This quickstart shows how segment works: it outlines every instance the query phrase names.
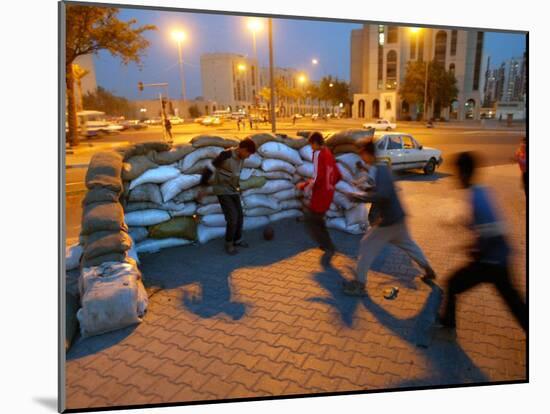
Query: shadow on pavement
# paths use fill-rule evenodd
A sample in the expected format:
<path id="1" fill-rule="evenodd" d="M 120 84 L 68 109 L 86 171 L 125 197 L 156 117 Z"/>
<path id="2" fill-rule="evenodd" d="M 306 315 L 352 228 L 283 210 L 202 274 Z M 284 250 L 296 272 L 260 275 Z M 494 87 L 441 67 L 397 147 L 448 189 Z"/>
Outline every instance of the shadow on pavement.
<path id="1" fill-rule="evenodd" d="M 435 182 L 441 179 L 446 178 L 452 176 L 451 174 L 438 171 L 431 175 L 426 175 L 422 173 L 402 172 L 395 172 L 394 177 L 398 181 L 424 182 Z"/>
<path id="2" fill-rule="evenodd" d="M 119 343 L 127 337 L 131 335 L 134 330 L 136 329 L 137 325 L 133 325 L 125 328 L 99 335 L 86 338 L 82 338 L 79 333 L 68 352 L 66 357 L 67 361 L 84 357 L 91 355 L 109 348 Z"/>

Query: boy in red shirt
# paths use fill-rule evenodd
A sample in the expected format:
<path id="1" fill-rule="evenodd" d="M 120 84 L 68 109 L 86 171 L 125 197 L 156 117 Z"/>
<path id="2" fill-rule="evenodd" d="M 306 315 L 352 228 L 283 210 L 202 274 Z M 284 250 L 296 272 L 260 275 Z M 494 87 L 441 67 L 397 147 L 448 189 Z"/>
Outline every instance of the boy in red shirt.
<path id="1" fill-rule="evenodd" d="M 306 196 L 311 195 L 309 203 L 305 209 L 304 221 L 308 232 L 312 238 L 320 247 L 325 252 L 322 259 L 323 265 L 328 266 L 335 252 L 335 247 L 326 226 L 325 219 L 325 214 L 332 202 L 336 184 L 342 177 L 332 153 L 324 144 L 324 139 L 320 132 L 312 132 L 308 139 L 313 151 L 314 175 L 312 179 L 297 184 L 298 189 L 304 191 Z"/>

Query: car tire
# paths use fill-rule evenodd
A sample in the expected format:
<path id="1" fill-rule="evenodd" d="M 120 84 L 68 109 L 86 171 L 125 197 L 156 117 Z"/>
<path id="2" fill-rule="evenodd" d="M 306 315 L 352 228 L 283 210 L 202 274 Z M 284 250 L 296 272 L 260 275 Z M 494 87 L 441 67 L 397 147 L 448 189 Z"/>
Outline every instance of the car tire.
<path id="1" fill-rule="evenodd" d="M 425 175 L 433 175 L 436 169 L 436 164 L 437 166 L 435 159 L 431 158 L 426 164 L 423 169 Z"/>

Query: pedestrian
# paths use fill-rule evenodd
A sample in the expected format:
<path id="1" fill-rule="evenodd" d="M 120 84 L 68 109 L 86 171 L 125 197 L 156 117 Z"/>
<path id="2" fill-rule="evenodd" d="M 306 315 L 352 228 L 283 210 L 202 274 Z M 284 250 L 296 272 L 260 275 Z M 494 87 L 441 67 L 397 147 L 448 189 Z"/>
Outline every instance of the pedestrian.
<path id="1" fill-rule="evenodd" d="M 311 237 L 319 246 L 324 252 L 323 259 L 323 264 L 328 266 L 336 250 L 326 226 L 325 219 L 325 214 L 329 208 L 333 198 L 336 184 L 342 177 L 331 151 L 325 146 L 322 134 L 318 132 L 313 132 L 308 136 L 308 141 L 313 150 L 314 173 L 313 178 L 305 182 L 301 182 L 296 185 L 297 188 L 305 193 L 309 201 L 304 213 L 304 220 L 306 229 Z"/>
<path id="2" fill-rule="evenodd" d="M 296 114 L 293 114 L 292 118 L 292 122 L 294 126 L 296 122 Z"/>
<path id="3" fill-rule="evenodd" d="M 405 220 L 406 216 L 396 192 L 391 171 L 387 164 L 376 164 L 375 145 L 371 139 L 359 145 L 359 154 L 363 162 L 367 164 L 370 176 L 374 178 L 374 186 L 371 190 L 360 193 L 347 193 L 348 198 L 356 202 L 367 202 L 372 204 L 369 216 L 370 227 L 360 242 L 358 258 L 355 275 L 355 280 L 348 282 L 344 282 L 344 293 L 354 296 L 361 296 L 365 294 L 366 275 L 372 264 L 385 245 L 392 244 L 406 252 L 412 260 L 416 262 L 425 272 L 423 280 L 431 280 L 435 278 L 435 273 L 427 259 L 420 248 L 411 237 Z"/>
<path id="4" fill-rule="evenodd" d="M 241 247 L 245 248 L 250 246 L 242 238 L 242 231 L 244 218 L 243 214 L 239 183 L 241 170 L 245 159 L 256 152 L 256 145 L 252 140 L 247 138 L 241 141 L 237 147 L 229 148 L 223 151 L 212 162 L 215 172 L 208 168 L 203 171 L 200 183 L 201 187 L 206 186 L 213 174 L 213 190 L 219 201 L 226 221 L 225 250 L 228 254 L 233 255 L 237 253 L 237 247 Z M 205 195 L 205 191 L 202 187 L 198 195 L 199 202 Z"/>
<path id="5" fill-rule="evenodd" d="M 524 136 L 521 141 L 520 145 L 515 154 L 515 159 L 519 166 L 520 170 L 522 174 L 522 178 L 525 195 L 527 198 L 528 192 L 528 183 L 527 160 L 527 153 L 526 155 L 527 147 L 527 141 Z"/>
<path id="6" fill-rule="evenodd" d="M 461 294 L 481 283 L 490 283 L 494 285 L 521 326 L 525 330 L 527 326 L 527 311 L 525 303 L 511 283 L 508 265 L 510 250 L 502 225 L 487 189 L 481 186 L 473 184 L 476 166 L 476 159 L 472 153 L 466 152 L 459 154 L 456 163 L 460 185 L 469 191 L 470 208 L 467 226 L 472 230 L 475 236 L 475 242 L 470 252 L 471 261 L 455 272 L 448 281 L 446 302 L 440 321 L 443 326 L 454 330 L 456 326 L 456 296 Z"/>
<path id="7" fill-rule="evenodd" d="M 166 117 L 164 122 L 166 133 L 169 137 L 169 142 L 172 143 L 173 141 L 172 133 L 171 131 L 172 127 L 170 119 L 167 117 Z"/>
<path id="8" fill-rule="evenodd" d="M 239 132 L 240 130 L 241 122 L 241 118 L 239 117 L 237 117 L 237 126 Z"/>
<path id="9" fill-rule="evenodd" d="M 251 131 L 253 128 L 253 119 L 252 115 L 249 115 L 248 117 L 250 129 Z"/>

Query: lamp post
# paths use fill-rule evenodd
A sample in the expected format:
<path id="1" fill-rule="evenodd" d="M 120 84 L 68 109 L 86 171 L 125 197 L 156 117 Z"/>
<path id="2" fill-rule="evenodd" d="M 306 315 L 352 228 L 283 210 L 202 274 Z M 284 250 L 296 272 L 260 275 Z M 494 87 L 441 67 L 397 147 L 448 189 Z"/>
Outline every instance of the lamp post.
<path id="1" fill-rule="evenodd" d="M 305 82 L 306 84 L 307 79 L 305 75 L 306 74 L 300 74 L 298 78 L 298 81 L 301 86 L 303 93 Z M 303 112 L 302 109 L 303 109 L 300 104 L 300 96 L 299 99 L 299 104 L 298 106 L 300 111 Z M 303 99 L 303 100 L 305 104 L 305 96 Z"/>
<path id="2" fill-rule="evenodd" d="M 253 74 L 254 76 L 254 104 L 257 105 L 257 101 L 259 85 L 259 64 L 257 52 L 256 37 L 256 33 L 263 29 L 263 25 L 261 19 L 256 18 L 248 19 L 248 23 L 247 25 L 252 34 L 253 46 L 253 53 L 255 62 L 255 69 Z"/>
<path id="3" fill-rule="evenodd" d="M 276 131 L 275 106 L 275 101 L 274 68 L 273 50 L 272 33 L 272 20 L 270 17 L 268 20 L 268 33 L 269 55 L 269 68 L 270 86 L 271 94 L 270 92 L 271 110 L 271 116 L 272 132 L 275 133 Z"/>
<path id="4" fill-rule="evenodd" d="M 183 67 L 182 48 L 182 43 L 186 38 L 185 32 L 178 30 L 172 32 L 173 39 L 177 42 L 178 52 L 178 57 L 180 74 L 181 82 L 181 91 L 182 101 L 185 101 L 185 90 L 184 71 Z"/>
<path id="5" fill-rule="evenodd" d="M 427 59 L 424 63 L 425 63 L 425 71 L 424 94 L 424 101 L 423 120 L 427 122 L 427 101 L 428 83 L 428 79 L 429 63 Z M 409 30 L 415 35 L 416 41 L 416 47 L 417 53 L 419 52 L 418 43 L 419 43 L 419 39 L 418 37 L 422 30 L 421 28 L 417 27 L 413 27 Z M 423 59 L 423 56 L 420 57 Z"/>

